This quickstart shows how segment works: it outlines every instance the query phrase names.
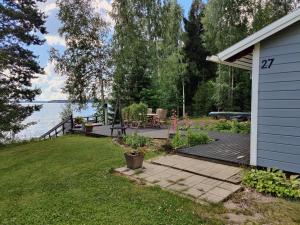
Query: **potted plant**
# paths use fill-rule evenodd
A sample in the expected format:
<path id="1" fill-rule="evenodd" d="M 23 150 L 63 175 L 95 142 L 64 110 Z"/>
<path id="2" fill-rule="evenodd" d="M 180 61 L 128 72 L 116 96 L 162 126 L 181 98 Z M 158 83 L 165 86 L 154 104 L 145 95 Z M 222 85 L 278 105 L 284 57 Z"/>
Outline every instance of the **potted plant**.
<path id="1" fill-rule="evenodd" d="M 85 133 L 91 133 L 93 130 L 93 124 L 87 123 L 84 125 L 85 131 Z"/>
<path id="2" fill-rule="evenodd" d="M 83 123 L 84 123 L 84 121 L 83 117 L 77 117 L 74 119 L 75 127 L 76 128 L 81 128 Z"/>
<path id="3" fill-rule="evenodd" d="M 132 151 L 127 151 L 129 152 L 124 153 L 127 165 L 127 168 L 134 169 L 142 168 L 143 164 L 144 157 L 144 153 L 142 149 L 140 148 L 141 149 L 136 149 Z"/>

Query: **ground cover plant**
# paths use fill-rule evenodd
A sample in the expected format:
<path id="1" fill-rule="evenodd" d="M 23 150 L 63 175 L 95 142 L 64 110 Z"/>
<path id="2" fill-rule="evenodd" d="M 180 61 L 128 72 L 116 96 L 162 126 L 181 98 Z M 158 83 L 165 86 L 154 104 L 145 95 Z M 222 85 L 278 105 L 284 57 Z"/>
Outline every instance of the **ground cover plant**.
<path id="1" fill-rule="evenodd" d="M 282 197 L 294 199 L 300 199 L 300 180 L 297 176 L 293 176 L 287 177 L 285 173 L 280 170 L 271 169 L 263 170 L 256 169 L 252 169 L 246 173 L 243 179 L 243 183 L 247 186 L 255 189 L 259 192 L 270 194 L 278 197 Z"/>

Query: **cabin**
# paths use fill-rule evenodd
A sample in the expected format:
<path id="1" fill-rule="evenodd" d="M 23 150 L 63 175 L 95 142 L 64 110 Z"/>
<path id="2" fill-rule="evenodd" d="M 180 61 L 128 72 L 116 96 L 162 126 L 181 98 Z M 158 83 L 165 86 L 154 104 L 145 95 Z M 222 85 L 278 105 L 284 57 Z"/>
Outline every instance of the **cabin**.
<path id="1" fill-rule="evenodd" d="M 250 165 L 257 166 L 275 168 L 296 173 L 300 173 L 300 9 L 298 9 L 239 42 L 216 55 L 207 57 L 207 60 L 218 63 L 247 70 L 251 72 L 252 84 L 252 97 L 251 108 Z"/>

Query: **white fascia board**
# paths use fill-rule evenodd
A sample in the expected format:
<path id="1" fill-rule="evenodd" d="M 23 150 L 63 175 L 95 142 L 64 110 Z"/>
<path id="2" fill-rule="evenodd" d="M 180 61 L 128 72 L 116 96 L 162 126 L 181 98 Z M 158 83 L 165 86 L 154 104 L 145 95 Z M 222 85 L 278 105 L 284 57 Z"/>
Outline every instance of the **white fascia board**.
<path id="1" fill-rule="evenodd" d="M 214 56 L 209 56 L 205 59 L 208 61 L 209 61 L 225 65 L 234 67 L 250 71 L 253 69 L 249 66 L 246 66 L 238 64 L 232 63 L 225 61 L 221 60 L 218 56 L 212 55 Z"/>
<path id="2" fill-rule="evenodd" d="M 223 51 L 217 55 L 220 60 L 224 61 L 229 58 L 250 47 L 258 43 L 276 33 L 291 25 L 300 20 L 300 9 L 298 9 L 293 12 L 285 16 L 269 25 L 257 32 L 239 42 Z"/>
<path id="3" fill-rule="evenodd" d="M 258 132 L 258 105 L 259 82 L 259 74 L 260 66 L 259 68 L 260 62 L 260 43 L 256 43 L 253 53 L 253 57 L 252 76 L 252 83 L 251 114 L 251 124 L 250 145 L 250 165 L 255 166 L 257 165 L 257 152 Z"/>

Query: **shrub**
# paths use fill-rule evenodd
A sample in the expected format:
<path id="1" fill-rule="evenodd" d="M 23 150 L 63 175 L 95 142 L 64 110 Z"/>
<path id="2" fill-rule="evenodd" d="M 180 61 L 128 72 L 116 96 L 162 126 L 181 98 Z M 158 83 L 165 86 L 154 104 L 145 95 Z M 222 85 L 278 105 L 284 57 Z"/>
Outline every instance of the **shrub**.
<path id="1" fill-rule="evenodd" d="M 135 149 L 137 149 L 137 148 L 146 146 L 150 141 L 150 139 L 146 137 L 138 135 L 136 132 L 135 134 L 131 135 L 125 135 L 123 141 L 124 139 L 124 143 L 129 146 Z"/>
<path id="2" fill-rule="evenodd" d="M 286 176 L 281 170 L 270 169 L 264 170 L 252 169 L 245 174 L 243 178 L 243 184 L 249 187 L 254 188 L 259 192 L 266 193 L 279 197 L 289 198 L 293 198 L 300 199 L 300 181 L 297 176 L 290 176 L 288 179 Z"/>
<path id="3" fill-rule="evenodd" d="M 251 123 L 249 122 L 239 122 L 235 120 L 231 121 L 221 120 L 216 123 L 208 127 L 209 130 L 217 131 L 222 132 L 228 132 L 235 133 L 248 134 L 250 133 L 251 125 Z"/>
<path id="4" fill-rule="evenodd" d="M 75 124 L 83 124 L 84 122 L 84 121 L 83 117 L 76 117 L 74 120 Z"/>
<path id="5" fill-rule="evenodd" d="M 122 115 L 125 120 L 132 121 L 137 121 L 146 122 L 147 118 L 147 110 L 148 106 L 146 104 L 142 103 L 136 104 L 138 103 L 134 103 L 129 106 L 122 109 Z"/>
<path id="6" fill-rule="evenodd" d="M 188 141 L 186 136 L 182 136 L 178 130 L 177 129 L 175 136 L 172 138 L 171 143 L 172 148 L 176 150 L 177 149 L 188 146 Z"/>
<path id="7" fill-rule="evenodd" d="M 197 131 L 193 131 L 190 129 L 188 129 L 187 134 L 186 136 L 181 135 L 178 130 L 175 135 L 171 141 L 171 146 L 175 149 L 181 148 L 184 147 L 189 147 L 202 144 L 206 144 L 210 142 L 211 140 L 207 134 L 202 132 Z"/>
<path id="8" fill-rule="evenodd" d="M 208 144 L 210 141 L 211 140 L 207 134 L 203 132 L 188 130 L 187 133 L 187 138 L 188 144 L 189 146 L 193 146 L 203 144 Z"/>

